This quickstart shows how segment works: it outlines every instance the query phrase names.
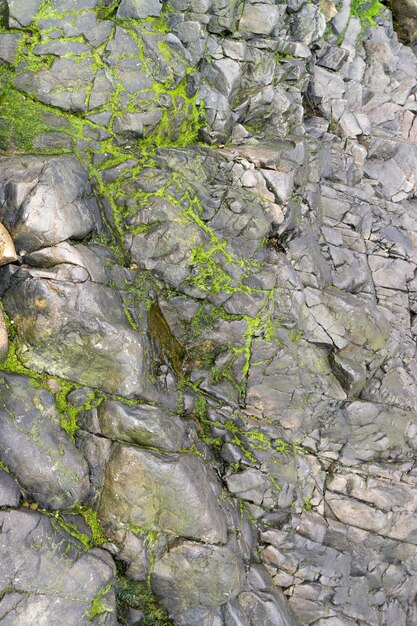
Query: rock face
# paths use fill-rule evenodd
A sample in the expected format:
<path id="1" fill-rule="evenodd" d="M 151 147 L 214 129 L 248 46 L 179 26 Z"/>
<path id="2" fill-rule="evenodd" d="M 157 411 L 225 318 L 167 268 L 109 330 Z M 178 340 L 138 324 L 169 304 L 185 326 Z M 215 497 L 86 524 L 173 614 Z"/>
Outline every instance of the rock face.
<path id="1" fill-rule="evenodd" d="M 2 573 L 0 581 L 2 596 L 0 603 L 0 620 L 5 624 L 12 626 L 20 624 L 37 624 L 46 626 L 51 623 L 62 621 L 64 614 L 70 624 L 97 624 L 116 625 L 115 604 L 114 593 L 111 588 L 113 569 L 111 558 L 106 552 L 96 549 L 85 555 L 72 537 L 45 515 L 32 511 L 4 511 L 0 513 L 2 531 L 0 537 L 0 551 L 2 563 Z"/>
<path id="2" fill-rule="evenodd" d="M 4 299 L 5 308 L 9 316 L 16 321 L 19 349 L 24 355 L 25 363 L 37 371 L 43 371 L 87 385 L 101 388 L 108 392 L 119 393 L 128 397 L 134 394 L 146 394 L 146 387 L 150 386 L 144 373 L 145 349 L 139 334 L 131 328 L 125 315 L 122 302 L 117 292 L 105 286 L 92 283 L 60 281 L 53 281 L 30 275 L 24 280 L 19 280 L 26 272 L 18 271 L 14 276 L 10 287 Z"/>
<path id="3" fill-rule="evenodd" d="M 417 622 L 415 601 L 417 572 L 417 371 L 416 367 L 417 307 L 417 60 L 412 48 L 399 43 L 390 12 L 377 2 L 316 0 L 306 1 L 104 0 L 0 1 L 4 29 L 0 34 L 0 148 L 0 290 L 3 308 L 0 326 L 0 558 L 0 624 L 130 624 L 162 622 L 183 626 L 414 626 Z M 413 2 L 392 3 L 402 42 L 415 40 Z"/>

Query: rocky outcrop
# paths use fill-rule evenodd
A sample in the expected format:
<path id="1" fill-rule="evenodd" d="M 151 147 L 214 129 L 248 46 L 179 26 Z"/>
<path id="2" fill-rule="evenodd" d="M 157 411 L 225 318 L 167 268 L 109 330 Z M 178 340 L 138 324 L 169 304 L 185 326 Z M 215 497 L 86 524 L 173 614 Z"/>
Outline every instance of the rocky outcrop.
<path id="1" fill-rule="evenodd" d="M 146 624 L 151 620 L 185 626 L 415 625 L 417 372 L 415 366 L 416 309 L 417 63 L 413 50 L 399 43 L 388 12 L 377 2 L 232 2 L 104 0 L 49 0 L 44 3 L 13 0 L 4 11 L 6 29 L 0 36 L 3 111 L 0 115 L 0 218 L 3 224 L 0 282 L 4 313 L 0 391 L 0 457 L 1 551 L 6 570 L 0 588 L 0 624 Z"/>

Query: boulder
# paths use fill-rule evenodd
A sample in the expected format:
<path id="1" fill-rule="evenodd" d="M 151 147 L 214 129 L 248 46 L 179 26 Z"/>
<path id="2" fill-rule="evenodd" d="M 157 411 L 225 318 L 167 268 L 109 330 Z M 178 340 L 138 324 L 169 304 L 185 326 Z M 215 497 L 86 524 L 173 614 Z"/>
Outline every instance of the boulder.
<path id="1" fill-rule="evenodd" d="M 24 376 L 2 373 L 0 381 L 0 457 L 16 478 L 29 497 L 47 508 L 56 509 L 64 509 L 81 502 L 87 497 L 90 487 L 87 464 L 67 434 L 60 426 L 60 419 L 53 395 L 46 390 L 33 385 L 31 380 Z"/>
<path id="2" fill-rule="evenodd" d="M 212 543 L 226 543 L 226 520 L 219 501 L 220 489 L 212 473 L 199 457 L 193 454 L 164 454 L 126 445 L 115 444 L 106 471 L 106 478 L 99 509 L 99 516 L 104 524 L 111 527 L 128 527 L 141 529 L 145 531 L 161 531 L 179 536 Z"/>

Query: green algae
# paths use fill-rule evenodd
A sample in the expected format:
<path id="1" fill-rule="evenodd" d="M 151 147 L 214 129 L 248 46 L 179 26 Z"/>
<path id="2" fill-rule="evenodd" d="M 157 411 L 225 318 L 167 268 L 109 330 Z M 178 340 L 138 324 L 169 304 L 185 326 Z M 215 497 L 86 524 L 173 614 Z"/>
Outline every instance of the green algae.
<path id="1" fill-rule="evenodd" d="M 352 0 L 351 11 L 351 15 L 359 18 L 363 32 L 367 27 L 371 26 L 371 27 L 375 26 L 375 18 L 379 16 L 386 7 L 378 0 Z"/>
<path id="2" fill-rule="evenodd" d="M 104 587 L 100 589 L 94 598 L 92 602 L 90 610 L 85 615 L 92 621 L 95 617 L 113 611 L 105 604 L 104 600 L 105 596 L 111 591 L 113 585 L 109 584 Z"/>

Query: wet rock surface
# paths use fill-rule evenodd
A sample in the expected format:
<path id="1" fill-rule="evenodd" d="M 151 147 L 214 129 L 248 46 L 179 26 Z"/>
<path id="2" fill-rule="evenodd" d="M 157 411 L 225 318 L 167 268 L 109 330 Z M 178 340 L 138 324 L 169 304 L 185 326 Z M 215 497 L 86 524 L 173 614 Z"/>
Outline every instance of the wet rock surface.
<path id="1" fill-rule="evenodd" d="M 0 624 L 177 624 L 183 626 L 412 626 L 416 624 L 417 491 L 416 248 L 417 234 L 417 62 L 413 49 L 399 42 L 389 11 L 377 2 L 237 2 L 174 0 L 168 5 L 154 0 L 51 0 L 44 3 L 12 1 L 2 7 L 5 30 L 0 35 L 0 148 L 0 289 L 3 308 L 0 326 L 0 548 L 2 564 Z M 396 20 L 412 17 L 411 1 L 396 4 Z"/>

